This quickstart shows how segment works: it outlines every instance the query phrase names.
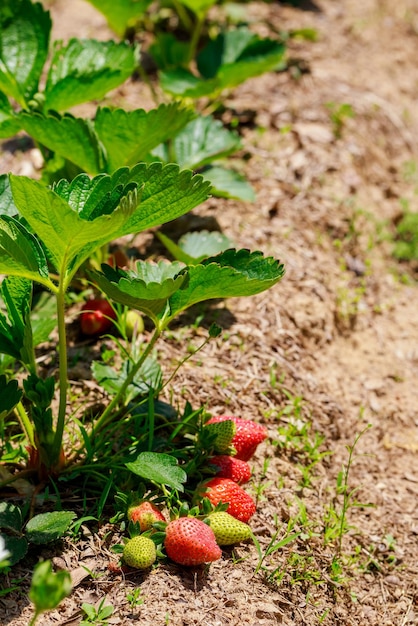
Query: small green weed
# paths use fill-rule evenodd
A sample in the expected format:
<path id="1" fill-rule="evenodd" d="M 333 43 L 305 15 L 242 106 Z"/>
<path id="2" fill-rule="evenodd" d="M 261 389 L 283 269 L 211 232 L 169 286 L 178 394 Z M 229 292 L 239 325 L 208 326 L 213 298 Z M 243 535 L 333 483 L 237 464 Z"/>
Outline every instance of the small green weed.
<path id="1" fill-rule="evenodd" d="M 132 609 L 133 608 L 141 605 L 145 602 L 141 595 L 141 588 L 137 587 L 131 591 L 127 592 L 126 597 Z"/>
<path id="2" fill-rule="evenodd" d="M 348 457 L 347 463 L 343 465 L 337 476 L 335 496 L 332 501 L 325 509 L 324 528 L 324 544 L 334 543 L 336 546 L 336 553 L 341 556 L 343 538 L 353 528 L 349 523 L 347 517 L 348 512 L 351 508 L 358 507 L 369 507 L 373 505 L 360 503 L 355 496 L 360 487 L 350 488 L 349 483 L 349 478 L 350 472 L 354 458 L 354 451 L 360 439 L 371 427 L 370 423 L 361 432 L 357 434 L 352 445 L 347 445 Z"/>
<path id="3" fill-rule="evenodd" d="M 333 131 L 336 138 L 341 138 L 343 130 L 347 120 L 354 117 L 355 113 L 351 104 L 345 103 L 328 102 L 325 106 L 326 106 L 329 112 L 331 121 L 333 126 Z"/>
<path id="4" fill-rule="evenodd" d="M 113 605 L 109 604 L 105 604 L 107 598 L 103 598 L 97 607 L 94 606 L 88 603 L 83 603 L 81 608 L 86 617 L 80 622 L 80 626 L 87 626 L 92 624 L 97 625 L 108 626 L 107 618 L 108 618 L 113 614 L 114 610 Z"/>

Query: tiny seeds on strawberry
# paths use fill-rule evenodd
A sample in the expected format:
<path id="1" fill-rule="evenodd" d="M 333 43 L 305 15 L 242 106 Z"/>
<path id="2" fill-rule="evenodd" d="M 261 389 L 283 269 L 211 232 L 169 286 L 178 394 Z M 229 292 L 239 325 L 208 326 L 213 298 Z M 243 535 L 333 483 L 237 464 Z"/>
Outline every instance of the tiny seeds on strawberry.
<path id="1" fill-rule="evenodd" d="M 167 555 L 170 559 L 179 564 L 189 566 L 195 566 L 215 561 L 221 558 L 222 553 L 217 543 L 213 530 L 201 520 L 191 517 L 182 517 L 172 520 L 167 526 L 164 544 Z"/>
<path id="2" fill-rule="evenodd" d="M 256 422 L 232 416 L 222 415 L 210 419 L 207 423 L 208 425 L 215 424 L 219 424 L 231 421 L 235 424 L 236 430 L 231 442 L 236 451 L 235 458 L 247 461 L 253 456 L 259 444 L 267 438 L 267 431 L 264 426 Z"/>
<path id="3" fill-rule="evenodd" d="M 238 520 L 228 513 L 220 511 L 211 513 L 207 518 L 215 535 L 217 543 L 221 546 L 226 545 L 232 545 L 245 540 L 251 537 L 251 529 L 247 524 Z"/>
<path id="4" fill-rule="evenodd" d="M 154 563 L 156 559 L 156 548 L 154 542 L 148 537 L 141 535 L 139 535 L 129 540 L 125 545 L 123 551 L 123 559 L 125 563 L 131 567 L 138 569 L 146 569 Z"/>
<path id="5" fill-rule="evenodd" d="M 209 499 L 211 503 L 215 506 L 221 503 L 228 504 L 227 512 L 235 518 L 245 523 L 247 523 L 256 510 L 255 504 L 251 497 L 242 487 L 232 480 L 227 478 L 216 477 L 206 482 L 198 489 L 198 493 Z"/>
<path id="6" fill-rule="evenodd" d="M 152 502 L 147 501 L 143 501 L 129 507 L 127 514 L 128 520 L 139 524 L 141 533 L 150 529 L 154 523 L 161 521 L 165 522 L 166 520 L 164 516 L 161 512 Z"/>
<path id="7" fill-rule="evenodd" d="M 247 462 L 232 456 L 224 455 L 217 455 L 210 458 L 209 465 L 215 467 L 217 477 L 229 478 L 238 484 L 242 484 L 248 482 L 251 476 L 251 468 Z"/>

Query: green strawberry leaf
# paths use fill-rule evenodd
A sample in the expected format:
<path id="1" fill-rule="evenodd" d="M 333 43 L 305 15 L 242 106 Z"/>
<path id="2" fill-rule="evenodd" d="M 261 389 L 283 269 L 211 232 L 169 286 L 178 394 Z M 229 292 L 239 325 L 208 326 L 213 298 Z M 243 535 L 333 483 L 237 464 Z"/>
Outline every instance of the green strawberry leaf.
<path id="1" fill-rule="evenodd" d="M 161 88 L 167 93 L 176 96 L 180 96 L 184 98 L 191 98 L 195 99 L 215 94 L 221 90 L 220 82 L 215 76 L 212 80 L 207 80 L 200 78 L 184 68 L 178 67 L 178 68 L 161 71 L 159 75 Z"/>
<path id="2" fill-rule="evenodd" d="M 9 181 L 9 178 L 7 174 L 2 174 L 4 175 L 0 175 L 0 215 L 18 216 L 18 211 L 14 203 Z"/>
<path id="3" fill-rule="evenodd" d="M 188 65 L 190 52 L 190 44 L 186 41 L 180 41 L 171 33 L 162 32 L 157 34 L 154 41 L 150 46 L 148 50 L 157 66 L 160 70 L 168 70 Z"/>
<path id="4" fill-rule="evenodd" d="M 2 501 L 4 502 L 0 502 L 0 529 L 7 530 L 16 533 L 20 533 L 22 526 L 22 516 L 20 508 L 10 502 Z M 0 378 L 1 393 L 0 396 L 2 404 L 5 400 L 4 396 L 5 386 L 2 384 L 5 383 L 5 377 L 3 374 Z M 0 405 L 0 416 L 3 408 Z M 9 385 L 12 387 L 15 385 Z"/>
<path id="5" fill-rule="evenodd" d="M 137 373 L 132 384 L 128 388 L 125 393 L 124 398 L 125 405 L 139 395 L 148 395 L 151 389 L 159 391 L 161 387 L 162 377 L 161 369 L 158 363 L 152 358 L 148 358 Z M 129 373 L 130 367 L 130 360 L 124 360 L 121 370 L 117 371 L 112 367 L 104 363 L 93 361 L 92 366 L 92 372 L 95 379 L 100 386 L 110 395 L 116 395 L 124 383 Z"/>
<path id="6" fill-rule="evenodd" d="M 33 3 L 28 0 L 2 0 L 0 11 L 0 89 L 18 102 L 23 108 L 38 90 L 38 84 L 48 53 L 51 22 L 49 12 L 44 10 L 40 3 Z"/>
<path id="7" fill-rule="evenodd" d="M 214 97 L 223 90 L 233 88 L 250 78 L 269 71 L 280 69 L 284 66 L 285 46 L 281 43 L 271 39 L 262 39 L 246 28 L 241 28 L 221 33 L 204 47 L 197 57 L 197 65 L 200 73 L 200 77 L 181 67 L 165 70 L 160 73 L 160 81 L 162 89 L 170 94 L 184 97 L 197 98 L 205 96 Z"/>
<path id="8" fill-rule="evenodd" d="M 51 113 L 47 116 L 37 113 L 22 112 L 17 116 L 22 128 L 39 143 L 45 146 L 55 153 L 67 159 L 85 171 L 95 175 L 104 169 L 104 158 L 103 149 L 96 135 L 91 121 L 80 118 L 76 118 L 69 114 L 62 116 Z"/>
<path id="9" fill-rule="evenodd" d="M 26 278 L 14 276 L 8 276 L 3 281 L 0 289 L 0 293 L 5 304 L 8 317 L 10 323 L 7 328 L 8 334 L 10 338 L 12 346 L 12 351 L 6 351 L 6 353 L 16 357 L 18 360 L 28 366 L 34 365 L 34 349 L 32 327 L 30 318 L 32 298 L 32 282 Z"/>
<path id="10" fill-rule="evenodd" d="M 49 288 L 51 284 L 48 277 L 48 265 L 42 248 L 34 236 L 16 219 L 7 215 L 0 215 L 0 273 L 6 275 L 21 276 L 42 283 Z"/>
<path id="11" fill-rule="evenodd" d="M 237 134 L 227 130 L 219 120 L 216 120 L 210 116 L 200 116 L 188 123 L 187 126 L 176 135 L 171 143 L 170 149 L 180 167 L 185 168 L 196 169 L 211 162 L 215 159 L 223 158 L 236 151 L 241 147 L 241 140 Z"/>
<path id="12" fill-rule="evenodd" d="M 26 536 L 29 541 L 36 544 L 45 544 L 53 541 L 61 537 L 68 529 L 72 521 L 76 516 L 74 512 L 68 511 L 55 511 L 36 515 L 26 524 Z"/>
<path id="13" fill-rule="evenodd" d="M 221 89 L 235 87 L 249 78 L 278 68 L 284 62 L 285 46 L 281 43 L 271 39 L 264 39 L 259 37 L 246 28 L 240 28 L 221 33 L 206 46 L 197 57 L 198 71 L 207 79 L 211 79 L 216 76 L 219 80 Z"/>
<path id="14" fill-rule="evenodd" d="M 87 0 L 105 16 L 111 28 L 112 28 L 121 38 L 130 27 L 134 27 L 137 21 L 142 17 L 153 0 L 119 0 L 116 2 L 113 0 Z"/>
<path id="15" fill-rule="evenodd" d="M 21 127 L 12 107 L 9 102 L 5 94 L 0 91 L 0 138 L 5 138 L 10 137 L 14 135 L 19 131 Z"/>
<path id="16" fill-rule="evenodd" d="M 129 180 L 137 183 L 141 188 L 141 202 L 138 208 L 126 222 L 123 228 L 118 236 L 139 232 L 165 223 L 183 215 L 208 198 L 210 191 L 210 184 L 199 175 L 195 175 L 189 170 L 180 170 L 177 164 L 169 164 L 164 166 L 160 163 L 154 163 L 148 166 L 140 163 L 130 170 Z"/>
<path id="17" fill-rule="evenodd" d="M 182 4 L 201 18 L 204 17 L 210 8 L 217 3 L 217 0 L 179 0 L 181 4 Z"/>
<path id="18" fill-rule="evenodd" d="M 31 587 L 29 593 L 29 597 L 35 607 L 36 615 L 56 608 L 62 600 L 70 594 L 72 589 L 71 575 L 68 571 L 62 570 L 55 573 L 52 570 L 52 565 L 51 561 L 42 561 L 36 565 L 33 573 Z"/>
<path id="19" fill-rule="evenodd" d="M 232 243 L 226 236 L 219 232 L 211 232 L 204 230 L 205 231 L 187 233 L 181 237 L 177 244 L 161 232 L 156 233 L 157 236 L 167 249 L 177 260 L 190 265 L 198 263 L 204 259 L 223 251 L 232 246 Z"/>
<path id="20" fill-rule="evenodd" d="M 101 290 L 110 298 L 115 301 L 141 311 L 155 321 L 156 317 L 164 311 L 169 297 L 179 289 L 186 277 L 183 272 L 184 266 L 179 263 L 170 263 L 162 261 L 156 264 L 139 260 L 136 265 L 136 271 L 125 271 L 118 268 L 114 269 L 107 265 L 102 265 L 102 272 L 90 272 L 90 274 Z"/>
<path id="21" fill-rule="evenodd" d="M 68 203 L 52 190 L 45 187 L 38 182 L 22 176 L 11 175 L 10 179 L 14 198 L 20 212 L 43 242 L 56 269 L 61 273 L 72 270 L 76 264 L 80 264 L 97 248 L 115 238 L 129 216 L 137 205 L 136 194 L 129 193 L 125 196 L 120 197 L 118 205 L 111 215 L 104 214 L 91 221 L 84 219 L 70 207 Z"/>
<path id="22" fill-rule="evenodd" d="M 128 112 L 122 109 L 99 108 L 95 120 L 95 130 L 100 140 L 107 152 L 107 170 L 111 172 L 124 165 L 131 165 L 144 160 L 149 152 L 157 146 L 171 138 L 190 121 L 194 114 L 191 109 L 184 108 L 178 103 L 172 103 L 168 105 L 162 104 L 158 108 L 147 111 L 140 109 Z"/>
<path id="23" fill-rule="evenodd" d="M 4 419 L 15 407 L 22 398 L 22 392 L 18 387 L 18 382 L 15 380 L 11 380 L 7 382 L 5 375 L 1 374 L 0 377 L 0 420 Z M 1 506 L 7 503 L 0 503 L 0 527 L 2 527 L 2 517 Z M 3 353 L 2 346 L 2 340 L 3 338 L 0 333 L 0 349 Z M 17 525 L 12 528 L 16 529 Z M 11 352 L 5 352 L 9 354 Z"/>
<path id="24" fill-rule="evenodd" d="M 163 453 L 145 452 L 141 452 L 134 462 L 130 462 L 126 464 L 128 470 L 143 478 L 159 485 L 165 485 L 182 492 L 184 491 L 183 483 L 187 481 L 187 474 L 182 468 L 178 466 L 178 460 L 174 457 Z"/>
<path id="25" fill-rule="evenodd" d="M 206 168 L 202 172 L 203 177 L 212 184 L 212 190 L 214 195 L 218 197 L 231 198 L 251 202 L 255 202 L 255 193 L 253 188 L 243 175 L 233 170 L 218 166 L 211 166 Z"/>
<path id="26" fill-rule="evenodd" d="M 82 40 L 72 38 L 65 46 L 59 41 L 55 43 L 51 64 L 47 78 L 45 89 L 45 110 L 52 109 L 59 111 L 68 109 L 77 104 L 91 100 L 100 100 L 107 92 L 123 83 L 133 72 L 137 63 L 134 49 L 124 42 L 116 43 L 112 41 Z"/>
<path id="27" fill-rule="evenodd" d="M 283 277 L 284 267 L 276 260 L 271 257 L 265 258 L 261 252 L 251 252 L 247 250 L 239 250 L 229 249 L 217 256 L 204 260 L 201 264 L 188 267 L 188 278 L 179 290 L 172 295 L 169 301 L 171 313 L 170 318 L 196 303 L 211 299 L 254 295 L 271 287 Z"/>
<path id="28" fill-rule="evenodd" d="M 9 554 L 7 561 L 10 567 L 14 565 L 22 559 L 27 554 L 28 548 L 28 543 L 25 537 L 17 537 L 13 536 L 3 535 L 6 550 Z"/>

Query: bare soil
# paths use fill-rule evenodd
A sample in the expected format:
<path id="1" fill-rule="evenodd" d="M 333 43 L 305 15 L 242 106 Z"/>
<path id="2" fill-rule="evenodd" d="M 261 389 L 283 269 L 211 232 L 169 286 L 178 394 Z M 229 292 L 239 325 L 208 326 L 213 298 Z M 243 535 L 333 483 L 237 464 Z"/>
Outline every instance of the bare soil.
<path id="1" fill-rule="evenodd" d="M 413 164 L 418 163 L 418 14 L 415 0 L 314 0 L 294 7 L 277 3 L 250 2 L 247 13 L 262 34 L 312 27 L 318 34 L 316 43 L 296 38 L 289 39 L 290 69 L 250 80 L 227 99 L 228 110 L 239 117 L 245 149 L 235 160 L 258 192 L 255 204 L 212 199 L 193 212 L 204 221 L 215 220 L 237 246 L 259 249 L 284 261 L 287 275 L 275 288 L 256 297 L 216 304 L 219 323 L 228 327 L 222 337 L 185 365 L 172 384 L 176 402 L 205 403 L 211 413 L 228 412 L 267 424 L 271 440 L 259 448 L 253 464 L 254 478 L 249 490 L 260 498 L 252 526 L 264 551 L 277 527 L 278 540 L 284 536 L 288 522 L 306 507 L 306 521 L 298 520 L 294 529 L 307 532 L 299 540 L 267 556 L 257 574 L 258 554 L 252 543 L 225 551 L 222 559 L 203 570 L 191 570 L 164 563 L 149 573 L 111 574 L 106 567 L 112 556 L 107 526 L 97 532 L 86 529 L 81 542 L 64 541 L 59 551 L 44 550 L 38 554 L 71 571 L 75 585 L 72 595 L 40 622 L 44 625 L 80 624 L 82 602 L 112 604 L 115 610 L 107 623 L 181 626 L 336 625 L 402 626 L 418 623 L 418 384 L 418 294 L 412 266 L 398 264 L 392 257 L 394 227 L 404 201 L 416 212 L 418 180 Z M 111 36 L 102 17 L 81 0 L 58 0 L 50 5 L 57 36 Z M 365 505 L 348 509 L 347 520 L 351 528 L 343 537 L 340 552 L 337 543 L 324 543 L 327 510 L 342 506 L 335 482 L 356 437 L 370 423 L 356 447 L 348 480 L 357 500 Z M 313 457 L 280 444 L 278 428 L 288 424 L 296 408 L 312 442 L 318 432 L 324 439 L 319 451 L 330 452 L 305 472 Z M 0 599 L 0 623 L 5 626 L 27 626 L 31 613 L 27 592 L 33 563 L 20 566 L 21 589 Z M 10 152 L 4 145 L 0 155 L 0 170 L 37 176 L 36 152 Z M 107 100 L 131 108 L 152 106 L 147 88 L 137 81 L 124 86 Z M 180 357 L 184 336 L 195 342 L 200 329 L 175 329 L 160 351 L 170 364 Z M 348 103 L 354 115 L 340 118 L 341 128 L 336 127 L 329 112 Z M 130 607 L 126 595 L 139 586 L 143 603 Z M 309 484 L 301 486 L 304 470 Z M 345 563 L 339 574 L 336 563 Z"/>

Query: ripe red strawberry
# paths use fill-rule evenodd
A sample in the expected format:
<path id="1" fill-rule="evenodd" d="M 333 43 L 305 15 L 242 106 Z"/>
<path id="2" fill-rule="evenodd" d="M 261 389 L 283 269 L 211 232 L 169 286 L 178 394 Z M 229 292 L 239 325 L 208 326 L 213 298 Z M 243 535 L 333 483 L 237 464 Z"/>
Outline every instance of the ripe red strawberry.
<path id="1" fill-rule="evenodd" d="M 148 501 L 143 501 L 128 507 L 127 516 L 129 520 L 135 523 L 139 523 L 140 531 L 143 532 L 151 528 L 153 523 L 161 521 L 165 522 L 166 520 L 164 516 L 158 508 L 152 503 Z"/>
<path id="2" fill-rule="evenodd" d="M 214 506 L 220 503 L 228 504 L 227 512 L 235 518 L 243 522 L 247 523 L 256 510 L 255 504 L 251 497 L 242 487 L 232 480 L 228 478 L 215 477 L 204 483 L 198 490 L 199 495 L 207 497 Z"/>
<path id="3" fill-rule="evenodd" d="M 154 563 L 156 559 L 156 547 L 153 541 L 148 537 L 142 535 L 138 535 L 129 540 L 125 545 L 123 551 L 123 559 L 126 564 L 137 569 L 146 569 Z"/>
<path id="4" fill-rule="evenodd" d="M 238 520 L 228 513 L 221 511 L 210 513 L 207 519 L 215 535 L 217 543 L 221 546 L 226 545 L 232 545 L 245 540 L 251 537 L 251 529 L 247 524 Z"/>
<path id="5" fill-rule="evenodd" d="M 193 566 L 199 565 L 217 560 L 221 558 L 222 552 L 218 545 L 213 531 L 209 526 L 199 519 L 191 517 L 181 517 L 168 523 L 166 530 L 166 535 L 164 543 L 167 556 L 175 562 L 182 565 Z"/>
<path id="6" fill-rule="evenodd" d="M 116 313 L 108 301 L 104 299 L 96 298 L 88 301 L 82 306 L 80 317 L 80 325 L 82 333 L 89 336 L 97 336 L 105 333 L 110 330 L 116 317 Z"/>
<path id="7" fill-rule="evenodd" d="M 251 476 L 251 468 L 247 462 L 232 456 L 224 455 L 218 455 L 212 457 L 209 461 L 210 466 L 214 466 L 217 477 L 229 478 L 238 484 L 242 484 L 248 482 Z"/>
<path id="8" fill-rule="evenodd" d="M 236 451 L 235 457 L 242 460 L 247 461 L 252 457 L 255 452 L 257 447 L 267 436 L 267 431 L 265 427 L 258 423 L 250 420 L 247 420 L 233 416 L 222 415 L 222 416 L 213 417 L 206 423 L 209 424 L 221 423 L 232 420 L 236 426 L 236 431 L 231 442 Z"/>

